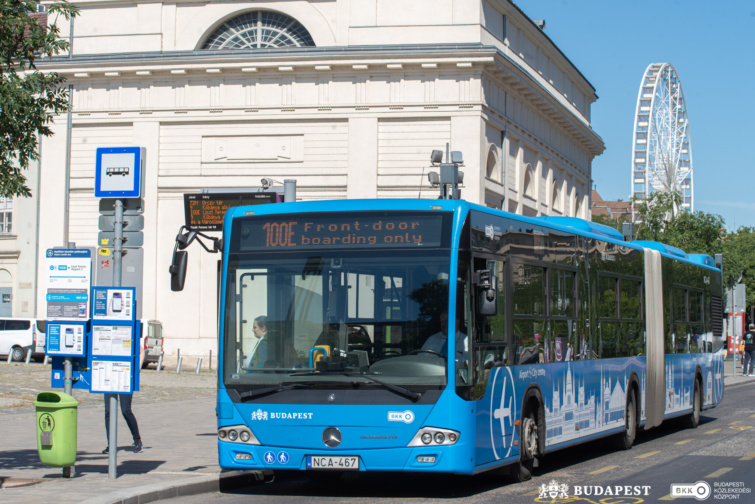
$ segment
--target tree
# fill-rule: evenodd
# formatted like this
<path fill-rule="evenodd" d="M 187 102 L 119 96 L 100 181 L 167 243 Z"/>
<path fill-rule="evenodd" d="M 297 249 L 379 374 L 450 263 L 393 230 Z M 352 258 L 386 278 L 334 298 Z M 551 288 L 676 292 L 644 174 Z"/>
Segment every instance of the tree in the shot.
<path fill-rule="evenodd" d="M 621 214 L 618 218 L 614 219 L 607 215 L 597 215 L 593 214 L 591 220 L 593 222 L 608 226 L 618 230 L 620 232 L 622 232 L 622 227 L 623 223 L 629 220 L 626 215 Z"/>
<path fill-rule="evenodd" d="M 724 257 L 723 261 L 724 279 L 724 286 L 734 285 L 739 280 L 746 285 L 746 306 L 755 305 L 755 229 L 750 227 L 741 227 L 735 232 L 727 233 L 724 242 Z"/>
<path fill-rule="evenodd" d="M 68 49 L 68 42 L 59 38 L 59 30 L 55 22 L 49 24 L 34 15 L 38 10 L 38 2 L 34 0 L 0 0 L 0 197 L 22 196 L 27 197 L 31 195 L 23 171 L 27 169 L 30 161 L 39 159 L 38 146 L 38 136 L 52 136 L 50 125 L 53 116 L 67 111 L 69 107 L 69 96 L 63 84 L 66 79 L 54 72 L 46 73 L 40 72 L 35 65 L 37 58 L 44 56 L 52 56 Z M 77 16 L 78 8 L 65 2 L 58 2 L 48 6 L 48 16 L 69 18 Z"/>
<path fill-rule="evenodd" d="M 700 211 L 693 212 L 683 211 L 676 213 L 681 201 L 681 193 L 671 193 L 655 192 L 650 199 L 641 201 L 638 206 L 638 212 L 641 222 L 636 228 L 636 239 L 656 241 L 682 249 L 687 253 L 707 254 L 711 256 L 723 252 L 723 237 L 722 233 L 725 223 L 721 216 Z"/>
<path fill-rule="evenodd" d="M 669 223 L 673 219 L 674 208 L 679 206 L 681 202 L 681 193 L 677 192 L 654 192 L 648 200 L 634 199 L 633 203 L 637 205 L 637 213 L 641 222 L 637 225 L 635 231 L 636 239 L 657 241 L 667 243 L 664 240 Z"/>

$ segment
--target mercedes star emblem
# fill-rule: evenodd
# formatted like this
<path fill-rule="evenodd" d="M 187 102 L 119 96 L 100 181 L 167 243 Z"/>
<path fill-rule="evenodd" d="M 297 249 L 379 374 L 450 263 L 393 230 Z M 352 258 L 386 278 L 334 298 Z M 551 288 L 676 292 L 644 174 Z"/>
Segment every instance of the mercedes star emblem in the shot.
<path fill-rule="evenodd" d="M 339 446 L 342 440 L 342 435 L 339 429 L 332 427 L 327 427 L 323 432 L 322 439 L 325 445 L 332 448 Z"/>

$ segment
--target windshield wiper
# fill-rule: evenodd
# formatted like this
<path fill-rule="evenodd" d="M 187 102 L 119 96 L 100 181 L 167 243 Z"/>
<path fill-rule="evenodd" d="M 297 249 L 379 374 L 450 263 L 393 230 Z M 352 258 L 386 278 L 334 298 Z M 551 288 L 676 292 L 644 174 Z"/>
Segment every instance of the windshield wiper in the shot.
<path fill-rule="evenodd" d="M 324 372 L 318 372 L 314 375 L 321 375 L 325 374 L 334 375 L 340 375 L 352 377 L 359 377 L 364 378 L 382 386 L 398 394 L 408 398 L 416 402 L 422 397 L 422 394 L 394 384 L 388 383 L 373 377 L 372 374 L 381 374 L 379 373 L 357 372 L 326 371 Z M 309 373 L 298 373 L 291 376 L 304 375 L 313 376 Z M 351 382 L 355 384 L 357 382 Z"/>
<path fill-rule="evenodd" d="M 280 383 L 276 386 L 261 389 L 251 390 L 245 392 L 239 393 L 239 399 L 243 402 L 250 399 L 256 398 L 275 393 L 298 388 L 308 388 L 313 386 L 313 383 L 298 382 L 293 382 L 285 384 Z"/>
<path fill-rule="evenodd" d="M 380 380 L 371 375 L 371 373 L 361 372 L 354 372 L 348 373 L 342 373 L 347 376 L 356 376 L 364 378 L 380 385 L 388 389 L 412 400 L 416 402 L 422 397 L 422 394 L 406 388 Z"/>

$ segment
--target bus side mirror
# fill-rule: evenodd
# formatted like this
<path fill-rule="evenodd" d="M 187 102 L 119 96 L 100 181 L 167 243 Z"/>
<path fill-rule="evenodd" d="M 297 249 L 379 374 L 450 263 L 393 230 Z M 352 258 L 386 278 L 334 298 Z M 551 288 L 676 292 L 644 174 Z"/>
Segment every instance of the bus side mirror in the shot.
<path fill-rule="evenodd" d="M 182 234 L 180 232 L 176 239 L 177 243 L 180 250 L 182 250 L 189 246 L 194 240 L 197 236 L 197 232 L 193 230 L 187 230 L 187 232 Z"/>
<path fill-rule="evenodd" d="M 493 316 L 497 314 L 497 277 L 493 275 L 490 270 L 481 270 L 475 272 L 477 288 L 479 289 L 478 303 L 477 310 L 479 315 L 486 316 Z"/>
<path fill-rule="evenodd" d="M 171 276 L 171 291 L 183 291 L 186 276 L 188 252 L 180 250 L 174 251 L 172 263 L 169 269 Z"/>

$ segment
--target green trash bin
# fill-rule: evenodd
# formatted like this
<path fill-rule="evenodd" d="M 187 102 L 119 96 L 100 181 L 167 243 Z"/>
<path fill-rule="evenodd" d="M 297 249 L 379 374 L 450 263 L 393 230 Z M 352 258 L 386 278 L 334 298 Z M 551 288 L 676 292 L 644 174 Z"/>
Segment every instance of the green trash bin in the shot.
<path fill-rule="evenodd" d="M 77 439 L 77 408 L 79 403 L 70 395 L 60 392 L 42 392 L 37 395 L 37 399 L 34 404 L 36 408 L 37 443 L 40 460 L 44 465 L 58 467 L 69 467 L 74 465 L 76 459 Z"/>

